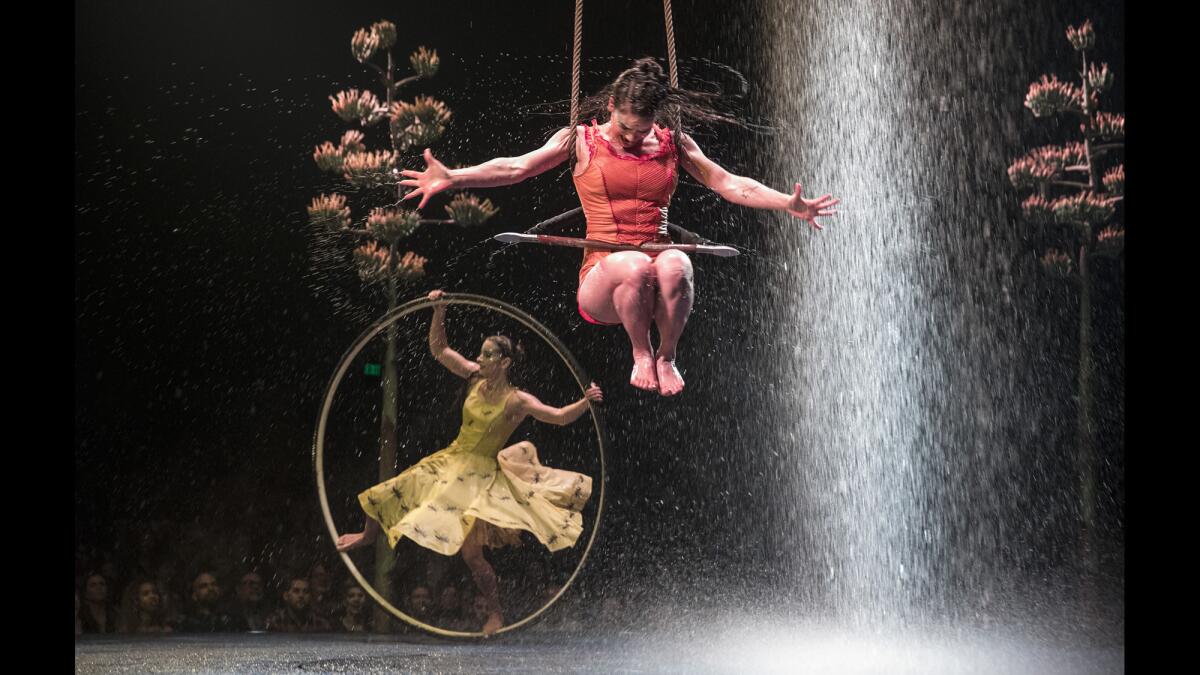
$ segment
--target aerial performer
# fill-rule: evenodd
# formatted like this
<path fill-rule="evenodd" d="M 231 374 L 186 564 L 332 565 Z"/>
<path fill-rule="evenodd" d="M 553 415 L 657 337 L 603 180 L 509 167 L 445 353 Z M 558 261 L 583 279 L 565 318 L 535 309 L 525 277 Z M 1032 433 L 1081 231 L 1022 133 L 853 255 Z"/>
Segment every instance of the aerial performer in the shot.
<path fill-rule="evenodd" d="M 573 179 L 586 219 L 586 239 L 621 245 L 669 244 L 667 211 L 682 169 L 729 202 L 754 208 L 784 211 L 821 229 L 816 218 L 835 215 L 839 200 L 828 194 L 812 200 L 803 198 L 800 182 L 790 194 L 776 191 L 751 178 L 732 174 L 705 155 L 691 136 L 680 129 L 685 123 L 732 120 L 711 107 L 712 95 L 670 86 L 661 67 L 653 58 L 641 58 L 583 104 L 578 119 L 591 121 L 558 130 L 541 148 L 517 157 L 499 157 L 471 167 L 449 169 L 425 149 L 425 171 L 404 170 L 401 185 L 412 188 L 402 199 L 420 199 L 417 209 L 424 208 L 432 196 L 447 189 L 482 188 L 516 184 L 570 160 Z M 633 364 L 629 383 L 638 388 L 670 397 L 683 391 L 684 381 L 676 364 L 678 343 L 692 308 L 694 296 L 692 262 L 683 250 L 603 250 L 585 247 L 578 278 L 577 303 L 581 317 L 594 324 L 623 326 L 630 340 Z M 651 347 L 650 325 L 658 327 L 658 349 Z"/>
<path fill-rule="evenodd" d="M 446 304 L 434 306 L 428 345 L 436 361 L 467 382 L 460 432 L 448 447 L 430 455 L 398 475 L 360 493 L 359 502 L 367 517 L 364 531 L 339 536 L 336 545 L 339 552 L 370 545 L 382 531 L 393 549 L 403 536 L 442 555 L 461 554 L 489 608 L 482 632 L 490 635 L 504 626 L 495 573 L 482 550 L 519 543 L 519 530 L 527 530 L 552 552 L 573 546 L 582 532 L 581 510 L 591 494 L 592 478 L 579 473 L 542 466 L 532 443 L 524 441 L 505 447 L 510 435 L 528 417 L 551 424 L 566 425 L 578 420 L 592 401 L 603 401 L 601 389 L 592 382 L 581 399 L 563 407 L 551 407 L 510 381 L 520 364 L 522 350 L 508 336 L 496 335 L 485 339 L 474 362 L 448 346 L 444 323 Z M 443 291 L 432 291 L 429 299 L 440 300 Z"/>

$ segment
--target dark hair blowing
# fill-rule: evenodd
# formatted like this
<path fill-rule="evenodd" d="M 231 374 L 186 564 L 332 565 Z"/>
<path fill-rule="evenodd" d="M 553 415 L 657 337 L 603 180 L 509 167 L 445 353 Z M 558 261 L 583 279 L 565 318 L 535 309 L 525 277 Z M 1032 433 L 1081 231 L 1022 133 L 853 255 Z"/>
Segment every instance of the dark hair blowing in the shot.
<path fill-rule="evenodd" d="M 693 128 L 701 124 L 718 122 L 744 126 L 740 119 L 716 109 L 714 102 L 721 98 L 720 93 L 711 93 L 671 87 L 662 66 L 653 58 L 645 57 L 635 61 L 632 66 L 619 74 L 617 78 L 594 95 L 581 101 L 578 123 L 585 124 L 588 120 L 605 116 L 610 97 L 616 107 L 628 106 L 632 112 L 640 117 L 649 118 L 660 125 L 671 129 L 673 140 L 678 148 L 682 127 Z M 575 158 L 574 136 L 570 135 L 572 164 Z"/>

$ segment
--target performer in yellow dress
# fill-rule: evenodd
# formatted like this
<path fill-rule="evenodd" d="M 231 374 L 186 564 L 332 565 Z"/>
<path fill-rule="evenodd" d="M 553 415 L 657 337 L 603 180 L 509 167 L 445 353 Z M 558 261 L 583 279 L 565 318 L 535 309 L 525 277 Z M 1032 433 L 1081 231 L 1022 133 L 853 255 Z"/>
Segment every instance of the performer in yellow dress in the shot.
<path fill-rule="evenodd" d="M 588 407 L 588 401 L 602 401 L 602 390 L 593 382 L 580 400 L 560 408 L 549 406 L 509 382 L 509 375 L 521 355 L 509 338 L 499 335 L 484 339 L 477 361 L 469 360 L 448 346 L 444 325 L 446 305 L 438 304 L 434 308 L 429 337 L 430 350 L 441 365 L 469 381 L 459 434 L 449 446 L 427 457 L 398 475 L 359 494 L 359 501 L 367 517 L 365 531 L 343 535 L 337 540 L 337 550 L 344 551 L 373 543 L 381 530 L 393 549 L 402 536 L 446 556 L 461 553 L 491 610 L 482 632 L 491 634 L 503 626 L 495 573 L 483 554 L 483 547 L 498 547 L 519 542 L 519 530 L 527 530 L 552 552 L 574 545 L 583 529 L 580 510 L 591 495 L 592 479 L 584 474 L 542 466 L 532 443 L 524 441 L 504 448 L 510 435 L 528 415 L 547 423 L 566 425 L 578 419 Z M 430 299 L 440 299 L 443 291 L 432 291 Z"/>

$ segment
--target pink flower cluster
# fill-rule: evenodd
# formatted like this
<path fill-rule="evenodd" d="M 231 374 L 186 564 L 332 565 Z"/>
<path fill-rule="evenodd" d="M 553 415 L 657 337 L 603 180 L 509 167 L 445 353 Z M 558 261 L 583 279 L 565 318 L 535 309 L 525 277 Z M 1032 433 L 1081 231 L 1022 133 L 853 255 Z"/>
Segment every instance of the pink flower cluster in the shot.
<path fill-rule="evenodd" d="M 397 272 L 401 278 L 410 279 L 418 278 L 424 275 L 424 266 L 428 262 L 427 258 L 418 255 L 413 252 L 407 252 L 402 258 L 398 265 Z"/>
<path fill-rule="evenodd" d="M 1059 81 L 1056 76 L 1043 75 L 1040 81 L 1032 84 L 1025 99 L 1025 106 L 1031 110 L 1036 117 L 1044 117 L 1064 112 L 1083 112 L 1083 92 L 1073 84 Z"/>
<path fill-rule="evenodd" d="M 380 48 L 389 49 L 395 44 L 397 33 L 396 27 L 392 22 L 384 20 L 380 20 L 371 25 L 371 31 L 377 38 Z"/>
<path fill-rule="evenodd" d="M 353 55 L 360 62 L 367 62 L 379 49 L 389 49 L 394 45 L 396 37 L 396 29 L 393 23 L 385 21 L 380 21 L 372 25 L 369 29 L 363 28 L 356 31 L 353 36 L 351 46 Z"/>
<path fill-rule="evenodd" d="M 1093 62 L 1089 67 L 1087 74 L 1087 80 L 1092 90 L 1099 92 L 1104 92 L 1110 87 L 1113 81 L 1113 77 L 1106 64 L 1102 64 L 1099 68 Z"/>
<path fill-rule="evenodd" d="M 1032 195 L 1022 202 L 1022 213 L 1027 220 L 1037 223 L 1048 223 L 1055 222 L 1082 225 L 1087 225 L 1102 222 L 1112 217 L 1114 210 L 1112 199 L 1090 192 L 1082 192 L 1075 195 L 1065 196 L 1050 200 L 1040 195 Z"/>
<path fill-rule="evenodd" d="M 1076 142 L 1061 146 L 1048 145 L 1034 149 L 1010 165 L 1008 172 L 1010 180 L 1016 188 L 1021 189 L 1032 187 L 1059 176 L 1066 168 L 1086 165 L 1086 149 L 1084 144 Z"/>
<path fill-rule="evenodd" d="M 1056 199 L 1052 205 L 1055 219 L 1059 222 L 1086 225 L 1102 222 L 1112 217 L 1114 208 L 1110 199 L 1093 193 L 1089 191 Z"/>
<path fill-rule="evenodd" d="M 445 209 L 448 214 L 457 224 L 465 226 L 473 226 L 481 224 L 496 214 L 498 210 L 489 199 L 480 199 L 474 195 L 462 193 L 456 196 Z"/>
<path fill-rule="evenodd" d="M 364 136 L 362 132 L 355 130 L 348 130 L 343 135 L 340 142 L 340 150 L 346 154 L 364 152 L 366 148 L 363 142 Z"/>
<path fill-rule="evenodd" d="M 344 196 L 336 194 L 330 195 L 322 195 L 315 197 L 307 210 L 311 223 L 332 230 L 344 229 L 350 227 L 350 210 L 346 205 Z"/>
<path fill-rule="evenodd" d="M 431 77 L 437 73 L 440 61 L 436 50 L 430 50 L 421 45 L 418 50 L 410 55 L 410 63 L 414 72 L 418 77 L 427 78 Z"/>
<path fill-rule="evenodd" d="M 325 142 L 315 148 L 313 157 L 320 170 L 338 172 L 343 171 L 345 158 L 351 154 L 364 152 L 363 134 L 356 130 L 349 130 L 343 136 L 338 147 L 329 142 Z"/>
<path fill-rule="evenodd" d="M 353 255 L 360 276 L 364 281 L 371 282 L 384 281 L 387 277 L 390 249 L 375 242 L 371 242 L 355 249 Z M 412 252 L 406 252 L 397 263 L 394 271 L 398 280 L 407 281 L 416 279 L 424 275 L 424 269 L 427 259 Z"/>
<path fill-rule="evenodd" d="M 324 171 L 341 171 L 343 162 L 343 154 L 341 150 L 330 142 L 327 141 L 316 147 L 313 156 L 314 160 L 320 169 Z"/>
<path fill-rule="evenodd" d="M 365 62 L 371 58 L 380 47 L 379 35 L 367 29 L 360 29 L 355 32 L 352 38 L 351 46 L 354 57 L 360 62 Z"/>
<path fill-rule="evenodd" d="M 390 111 L 391 119 L 391 131 L 396 145 L 403 149 L 414 147 L 424 147 L 430 145 L 441 137 L 452 115 L 448 108 L 441 102 L 431 97 L 418 97 L 411 103 L 401 101 L 394 103 Z"/>
<path fill-rule="evenodd" d="M 1030 156 L 1026 156 L 1015 161 L 1008 169 L 1008 175 L 1012 184 L 1018 189 L 1022 189 L 1034 187 L 1053 178 L 1056 172 L 1055 166 Z"/>
<path fill-rule="evenodd" d="M 385 241 L 396 241 L 405 237 L 412 233 L 419 224 L 419 214 L 413 211 L 379 208 L 374 208 L 368 218 L 367 227 L 375 237 Z"/>
<path fill-rule="evenodd" d="M 342 119 L 347 122 L 358 122 L 364 125 L 372 124 L 382 118 L 383 113 L 379 101 L 371 91 L 360 91 L 356 89 L 351 89 L 347 91 L 339 92 L 336 97 L 330 97 L 333 111 Z"/>
<path fill-rule="evenodd" d="M 1098 245 L 1108 248 L 1118 248 L 1123 245 L 1125 234 L 1125 230 L 1117 226 L 1110 226 L 1103 229 L 1097 236 L 1097 241 Z"/>
<path fill-rule="evenodd" d="M 1067 27 L 1066 36 L 1076 51 L 1081 51 L 1094 47 L 1095 37 L 1094 29 L 1089 18 L 1080 27 Z"/>
<path fill-rule="evenodd" d="M 1107 192 L 1113 195 L 1123 195 L 1124 177 L 1124 168 L 1122 163 L 1106 172 L 1103 178 L 1103 182 L 1106 188 Z"/>
<path fill-rule="evenodd" d="M 377 151 L 356 153 L 346 155 L 343 162 L 343 175 L 346 180 L 359 187 L 371 187 L 386 184 L 391 179 L 390 172 L 394 165 L 395 159 L 392 151 Z"/>
<path fill-rule="evenodd" d="M 1099 112 L 1089 118 L 1086 122 L 1081 125 L 1081 130 L 1091 138 L 1110 140 L 1124 139 L 1124 115 L 1113 113 Z"/>
<path fill-rule="evenodd" d="M 1063 275 L 1070 274 L 1072 266 L 1072 260 L 1069 255 L 1055 249 L 1049 249 L 1041 259 L 1042 265 L 1050 271 Z"/>
<path fill-rule="evenodd" d="M 1048 223 L 1053 222 L 1054 216 L 1051 202 L 1045 198 L 1039 195 L 1032 195 L 1022 202 L 1022 211 L 1025 218 L 1031 222 L 1040 223 Z"/>
<path fill-rule="evenodd" d="M 385 277 L 389 255 L 389 249 L 376 242 L 370 242 L 355 249 L 352 254 L 360 276 L 365 281 L 382 281 Z"/>

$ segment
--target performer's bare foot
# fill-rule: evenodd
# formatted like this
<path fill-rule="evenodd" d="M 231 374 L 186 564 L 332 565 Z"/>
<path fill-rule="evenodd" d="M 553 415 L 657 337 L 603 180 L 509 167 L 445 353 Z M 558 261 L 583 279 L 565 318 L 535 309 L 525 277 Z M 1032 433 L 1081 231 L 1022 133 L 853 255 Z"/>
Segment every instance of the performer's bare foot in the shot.
<path fill-rule="evenodd" d="M 344 552 L 356 548 L 369 545 L 374 543 L 374 536 L 368 539 L 365 532 L 360 532 L 341 535 L 336 542 L 336 549 L 340 552 Z"/>
<path fill-rule="evenodd" d="M 635 353 L 633 358 L 634 364 L 631 374 L 630 383 L 637 388 L 649 391 L 657 391 L 659 386 L 658 379 L 656 374 L 653 356 L 649 354 L 639 355 Z"/>
<path fill-rule="evenodd" d="M 659 391 L 662 396 L 672 396 L 680 393 L 684 387 L 684 381 L 681 375 L 675 366 L 674 359 L 668 359 L 661 357 L 656 358 L 655 364 L 659 382 Z"/>
<path fill-rule="evenodd" d="M 502 615 L 498 611 L 490 614 L 481 631 L 486 635 L 491 635 L 497 632 L 504 625 Z"/>

